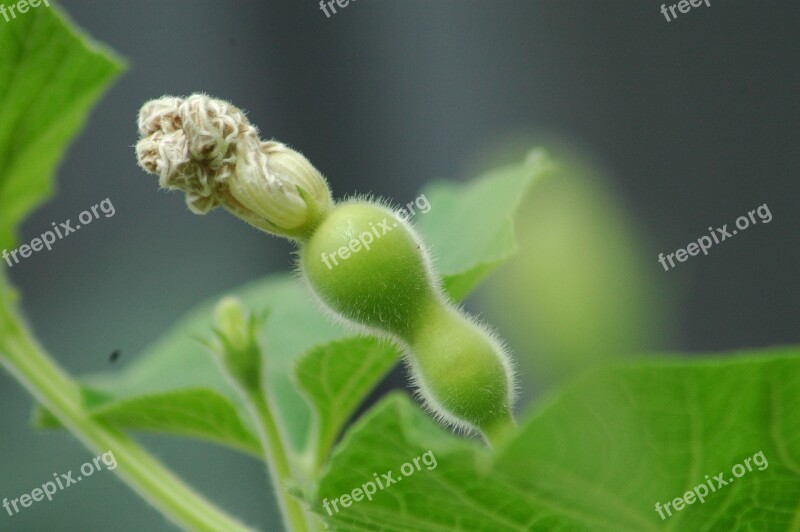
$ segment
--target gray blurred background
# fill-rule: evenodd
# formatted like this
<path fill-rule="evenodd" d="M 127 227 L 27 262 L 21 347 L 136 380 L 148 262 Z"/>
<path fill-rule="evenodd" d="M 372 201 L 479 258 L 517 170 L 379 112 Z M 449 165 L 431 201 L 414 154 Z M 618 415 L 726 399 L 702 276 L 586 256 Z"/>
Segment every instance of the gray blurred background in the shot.
<path fill-rule="evenodd" d="M 133 150 L 137 109 L 147 98 L 203 91 L 243 107 L 265 137 L 274 137 L 301 150 L 329 178 L 336 195 L 373 192 L 406 203 L 432 178 L 468 179 L 483 167 L 495 147 L 519 138 L 557 138 L 582 148 L 611 177 L 608 186 L 643 237 L 645 258 L 663 287 L 663 305 L 675 311 L 668 330 L 654 350 L 707 351 L 798 343 L 798 163 L 800 3 L 713 1 L 667 23 L 656 1 L 493 1 L 449 0 L 355 1 L 328 20 L 314 1 L 74 1 L 60 3 L 77 24 L 127 58 L 131 66 L 101 101 L 57 172 L 58 195 L 33 214 L 21 229 L 23 241 L 109 197 L 117 212 L 57 243 L 51 252 L 35 254 L 8 272 L 23 294 L 25 311 L 43 343 L 71 373 L 108 370 L 111 351 L 122 350 L 119 369 L 192 306 L 240 283 L 291 267 L 290 245 L 263 235 L 221 211 L 198 218 L 184 207 L 182 195 L 157 191 L 156 179 L 137 168 Z M 201 443 L 148 436 L 141 441 L 203 493 L 259 529 L 281 530 L 263 470 L 251 459 Z M 170 530 L 166 522 L 111 474 L 104 472 L 12 517 L 0 514 L 0 530 Z M 59 472 L 77 468 L 92 456 L 68 434 L 32 431 L 28 426 L 31 398 L 7 375 L 0 372 L 0 497 L 18 497 Z M 656 261 L 657 252 L 668 253 L 766 202 L 775 218 L 666 273 Z M 385 386 L 402 383 L 402 372 L 394 373 Z"/>

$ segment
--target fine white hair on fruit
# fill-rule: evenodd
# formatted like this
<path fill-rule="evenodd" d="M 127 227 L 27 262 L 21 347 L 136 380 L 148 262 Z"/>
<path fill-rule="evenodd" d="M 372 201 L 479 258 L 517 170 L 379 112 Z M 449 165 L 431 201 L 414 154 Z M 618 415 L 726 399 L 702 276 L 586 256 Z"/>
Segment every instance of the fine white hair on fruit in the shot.
<path fill-rule="evenodd" d="M 329 319 L 339 323 L 355 333 L 382 338 L 390 341 L 403 356 L 415 394 L 432 417 L 442 424 L 462 433 L 468 434 L 477 433 L 482 430 L 475 423 L 456 414 L 438 400 L 419 365 L 413 346 L 391 331 L 365 324 L 371 316 L 355 315 L 345 315 L 331 306 L 315 289 L 301 259 L 302 255 L 298 252 L 296 276 L 308 287 L 306 292 Z M 494 405 L 500 410 L 511 412 L 515 401 L 517 390 L 517 376 L 509 350 L 497 333 L 481 320 L 469 314 L 459 305 L 453 302 L 444 292 L 441 278 L 435 268 L 432 253 L 410 220 L 397 215 L 397 209 L 388 201 L 370 196 L 358 195 L 345 199 L 339 206 L 368 203 L 392 217 L 399 227 L 403 228 L 412 239 L 424 266 L 426 278 L 441 306 L 449 313 L 464 318 L 471 329 L 480 334 L 499 360 L 507 387 L 507 392 L 502 404 Z"/>

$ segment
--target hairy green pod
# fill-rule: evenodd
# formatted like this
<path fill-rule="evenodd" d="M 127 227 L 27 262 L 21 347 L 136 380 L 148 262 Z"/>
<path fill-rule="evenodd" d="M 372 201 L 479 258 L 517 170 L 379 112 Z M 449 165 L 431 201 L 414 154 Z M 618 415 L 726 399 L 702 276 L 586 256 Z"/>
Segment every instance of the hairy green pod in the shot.
<path fill-rule="evenodd" d="M 447 301 L 440 288 L 440 281 L 433 269 L 429 253 L 417 233 L 399 213 L 379 204 L 367 201 L 353 201 L 337 205 L 320 224 L 300 250 L 301 270 L 314 293 L 334 315 L 359 328 L 390 337 L 404 349 L 420 394 L 433 413 L 443 421 L 461 427 L 481 430 L 484 434 L 497 432 L 510 423 L 513 398 L 513 373 L 505 349 L 490 331 Z"/>
<path fill-rule="evenodd" d="M 363 200 L 334 204 L 326 179 L 301 153 L 275 141 L 263 142 L 243 112 L 229 103 L 200 93 L 183 98 L 165 96 L 148 102 L 141 108 L 138 122 L 140 137 L 136 147 L 138 163 L 147 171 L 158 175 L 162 188 L 184 190 L 189 210 L 202 215 L 220 206 L 258 229 L 294 240 L 300 244 L 300 265 L 303 275 L 322 303 L 334 316 L 360 328 L 392 338 L 405 352 L 421 396 L 436 416 L 456 426 L 481 430 L 489 442 L 500 441 L 512 426 L 513 372 L 503 346 L 486 327 L 469 317 L 444 297 L 428 251 L 411 225 L 397 212 L 377 203 Z M 242 333 L 221 336 L 224 368 L 242 385 L 254 391 L 260 384 L 260 367 L 252 356 L 257 345 L 240 341 L 245 329 L 233 303 L 221 306 L 221 327 Z"/>

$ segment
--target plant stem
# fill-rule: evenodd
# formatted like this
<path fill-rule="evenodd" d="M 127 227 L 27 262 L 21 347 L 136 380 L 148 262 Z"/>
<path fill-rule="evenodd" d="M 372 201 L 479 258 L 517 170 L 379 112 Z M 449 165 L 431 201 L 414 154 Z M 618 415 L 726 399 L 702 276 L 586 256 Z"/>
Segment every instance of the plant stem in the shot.
<path fill-rule="evenodd" d="M 84 407 L 79 387 L 34 341 L 21 320 L 9 306 L 7 289 L 0 278 L 0 363 L 46 408 L 91 451 L 98 453 L 112 451 L 118 465 L 115 472 L 143 498 L 181 528 L 208 531 L 246 531 L 250 529 L 223 512 L 172 474 L 168 469 L 130 438 L 107 424 L 93 420 Z"/>
<path fill-rule="evenodd" d="M 306 532 L 311 529 L 306 520 L 307 514 L 297 499 L 287 492 L 286 485 L 294 479 L 284 438 L 277 420 L 267 400 L 266 392 L 262 390 L 244 391 L 247 401 L 253 410 L 264 450 L 265 458 L 278 502 L 284 516 L 287 529 L 296 532 Z"/>
<path fill-rule="evenodd" d="M 495 451 L 499 450 L 505 443 L 513 437 L 517 430 L 517 426 L 512 414 L 510 412 L 505 416 L 501 417 L 499 420 L 492 424 L 481 428 L 481 432 L 488 445 Z"/>
<path fill-rule="evenodd" d="M 267 358 L 258 341 L 258 330 L 265 317 L 252 315 L 248 317 L 240 301 L 233 297 L 225 297 L 218 302 L 214 311 L 216 341 L 204 342 L 211 351 L 213 360 L 217 363 L 222 373 L 240 396 L 252 416 L 261 444 L 268 473 L 287 531 L 304 532 L 318 528 L 313 516 L 306 512 L 299 500 L 290 493 L 289 488 L 300 485 L 300 476 L 292 469 L 298 463 L 292 461 L 294 455 L 280 423 L 271 406 L 271 398 L 264 385 L 265 376 L 262 370 L 267 363 Z"/>

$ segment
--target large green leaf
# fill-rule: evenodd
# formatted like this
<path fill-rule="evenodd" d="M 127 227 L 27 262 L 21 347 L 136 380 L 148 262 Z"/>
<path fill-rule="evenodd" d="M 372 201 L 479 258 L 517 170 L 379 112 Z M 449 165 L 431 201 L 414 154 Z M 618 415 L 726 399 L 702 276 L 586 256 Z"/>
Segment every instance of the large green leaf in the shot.
<path fill-rule="evenodd" d="M 89 110 L 110 82 L 122 69 L 121 63 L 109 51 L 100 49 L 68 24 L 56 8 L 41 6 L 11 20 L 0 22 L 0 249 L 12 247 L 16 226 L 28 212 L 49 196 L 52 190 L 52 175 L 69 142 L 83 125 Z M 2 0 L 2 4 L 8 6 L 15 2 Z"/>
<path fill-rule="evenodd" d="M 300 450 L 317 443 L 320 458 L 366 395 L 380 380 L 400 356 L 393 348 L 366 338 L 358 338 L 329 320 L 314 302 L 306 289 L 298 280 L 287 275 L 270 278 L 248 284 L 233 291 L 252 312 L 271 311 L 261 333 L 267 359 L 268 387 L 294 447 Z M 214 299 L 200 305 L 122 372 L 92 377 L 86 381 L 93 388 L 108 394 L 106 402 L 101 405 L 103 418 L 122 427 L 145 429 L 210 439 L 241 449 L 252 449 L 252 425 L 248 412 L 196 338 L 210 338 Z M 430 213 L 418 214 L 420 229 L 443 269 L 445 285 L 460 295 L 466 294 L 487 271 L 514 252 L 511 218 L 520 197 L 536 176 L 543 172 L 546 166 L 540 158 L 533 158 L 526 163 L 502 169 L 466 184 L 439 184 L 424 192 L 431 205 Z M 136 407 L 151 408 L 179 391 L 185 407 L 190 408 L 192 392 L 198 394 L 198 408 L 209 409 L 209 397 L 214 397 L 214 413 L 217 418 L 237 412 L 237 419 L 226 421 L 228 427 L 247 427 L 247 431 L 229 430 L 222 434 L 206 423 L 191 424 L 191 417 L 171 409 L 154 419 L 149 409 L 137 416 Z M 293 376 L 299 359 L 298 378 L 305 396 L 296 389 Z M 486 202 L 477 210 L 481 197 Z M 456 220 L 456 226 L 444 220 Z M 335 339 L 343 342 L 329 345 Z"/>
<path fill-rule="evenodd" d="M 723 358 L 700 358 L 642 362 L 624 367 L 602 369 L 580 378 L 523 423 L 517 436 L 492 459 L 482 448 L 468 446 L 430 422 L 425 414 L 406 398 L 391 397 L 354 426 L 335 452 L 311 507 L 339 530 L 497 531 L 512 530 L 797 530 L 800 525 L 800 369 L 800 348 L 747 353 Z M 328 516 L 322 501 L 338 498 L 390 469 L 396 477 L 401 466 L 430 449 L 438 462 L 431 471 L 424 467 L 383 490 L 379 490 L 372 501 L 359 501 Z M 677 512 L 673 500 L 713 480 L 702 505 L 696 495 Z M 673 515 L 657 513 L 656 502 L 663 508 L 668 501 Z"/>

